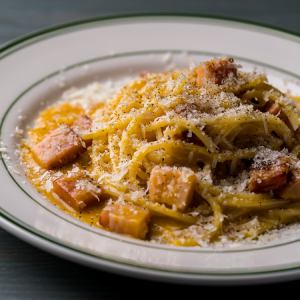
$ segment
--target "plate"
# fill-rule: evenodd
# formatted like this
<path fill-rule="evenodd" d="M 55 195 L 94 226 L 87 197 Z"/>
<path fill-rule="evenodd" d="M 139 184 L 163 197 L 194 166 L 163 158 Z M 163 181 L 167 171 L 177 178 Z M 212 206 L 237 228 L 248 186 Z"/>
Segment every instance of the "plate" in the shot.
<path fill-rule="evenodd" d="M 95 268 L 141 278 L 172 282 L 195 284 L 237 284 L 270 282 L 286 280 L 300 277 L 300 230 L 296 228 L 292 231 L 264 244 L 255 244 L 232 248 L 190 248 L 166 246 L 136 240 L 90 227 L 66 215 L 38 194 L 27 181 L 19 165 L 17 157 L 17 147 L 20 137 L 11 133 L 20 132 L 26 128 L 41 109 L 56 99 L 67 89 L 73 86 L 80 86 L 93 81 L 119 80 L 127 76 L 133 76 L 144 70 L 154 71 L 171 69 L 177 66 L 187 66 L 214 56 L 232 56 L 247 69 L 256 69 L 267 72 L 272 83 L 283 89 L 288 90 L 300 95 L 300 64 L 296 62 L 300 52 L 300 37 L 293 34 L 252 24 L 210 17 L 174 15 L 142 15 L 102 18 L 73 23 L 45 30 L 17 40 L 3 47 L 0 51 L 1 110 L 1 151 L 0 174 L 1 189 L 0 206 L 1 210 L 0 225 L 5 229 L 20 238 L 44 250 L 73 261 Z"/>

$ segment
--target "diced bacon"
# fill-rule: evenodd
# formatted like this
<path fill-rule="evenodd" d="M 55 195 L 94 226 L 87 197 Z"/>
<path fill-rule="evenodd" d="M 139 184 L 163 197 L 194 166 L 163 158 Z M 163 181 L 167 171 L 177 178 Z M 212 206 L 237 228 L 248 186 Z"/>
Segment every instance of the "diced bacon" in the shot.
<path fill-rule="evenodd" d="M 91 130 L 92 125 L 92 121 L 88 116 L 84 115 L 82 115 L 74 122 L 72 127 L 77 134 L 79 135 L 85 132 L 87 132 Z M 86 146 L 90 146 L 92 143 L 92 139 L 88 139 L 90 140 L 85 140 Z"/>
<path fill-rule="evenodd" d="M 60 126 L 60 127 L 52 131 L 47 135 L 44 138 L 41 142 L 32 147 L 32 153 L 34 158 L 40 166 L 46 169 L 51 169 L 55 168 L 60 167 L 75 160 L 86 148 L 85 144 L 82 140 L 74 131 L 74 130 L 67 126 Z"/>
<path fill-rule="evenodd" d="M 286 158 L 282 158 L 272 165 L 268 165 L 263 167 L 259 169 L 252 169 L 250 172 L 250 176 L 249 183 L 248 187 L 251 192 L 259 193 L 263 193 L 273 191 L 271 190 L 276 190 L 284 186 L 287 182 L 287 177 L 289 170 L 289 164 Z"/>
<path fill-rule="evenodd" d="M 237 68 L 233 61 L 233 59 L 228 58 L 224 58 L 222 59 L 216 59 L 206 62 L 202 64 L 196 69 L 197 75 L 197 83 L 201 86 L 205 85 L 208 82 L 212 82 L 212 83 L 220 85 L 224 83 L 228 78 L 235 77 L 237 76 Z"/>
<path fill-rule="evenodd" d="M 196 179 L 194 172 L 190 169 L 186 168 L 180 168 L 164 166 L 165 167 L 156 166 L 152 170 L 149 181 L 149 192 L 150 200 L 153 201 L 166 204 L 171 207 L 175 207 L 178 211 L 184 211 L 188 206 L 191 202 L 194 190 Z"/>
<path fill-rule="evenodd" d="M 102 226 L 110 230 L 111 231 L 132 236 L 139 239 L 145 239 L 146 235 L 148 231 L 148 226 L 150 219 L 150 214 L 149 210 L 136 206 L 132 204 L 120 203 L 114 203 L 106 206 L 102 211 L 100 215 L 99 222 Z"/>
<path fill-rule="evenodd" d="M 281 198 L 285 199 L 294 200 L 300 200 L 300 169 L 296 169 L 291 171 L 291 179 L 287 186 L 282 189 L 279 194 Z"/>
<path fill-rule="evenodd" d="M 77 211 L 81 211 L 86 208 L 101 201 L 101 189 L 95 184 L 93 182 L 89 177 L 81 175 L 76 174 L 71 176 L 64 175 L 57 179 L 53 183 L 53 192 L 57 194 L 60 198 Z"/>

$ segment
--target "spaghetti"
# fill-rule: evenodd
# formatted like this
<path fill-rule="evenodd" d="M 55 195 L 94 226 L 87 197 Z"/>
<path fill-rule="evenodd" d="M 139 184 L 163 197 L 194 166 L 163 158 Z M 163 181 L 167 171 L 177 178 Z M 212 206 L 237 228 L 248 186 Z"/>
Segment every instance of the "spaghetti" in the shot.
<path fill-rule="evenodd" d="M 21 157 L 29 178 L 38 189 L 58 205 L 84 221 L 117 232 L 162 243 L 185 246 L 205 245 L 225 237 L 230 240 L 253 239 L 269 230 L 300 220 L 299 114 L 288 96 L 269 84 L 265 75 L 241 72 L 232 59 L 224 58 L 205 62 L 193 69 L 143 75 L 126 85 L 111 99 L 101 99 L 86 108 L 79 104 L 69 101 L 57 104 L 41 113 L 34 127 L 30 130 L 22 148 Z M 70 133 L 62 132 L 61 126 L 68 126 L 81 141 L 68 142 Z M 55 131 L 55 140 L 50 136 Z M 61 135 L 64 141 L 58 142 Z M 84 114 L 86 122 L 81 121 Z M 45 181 L 49 187 L 45 189 Z"/>

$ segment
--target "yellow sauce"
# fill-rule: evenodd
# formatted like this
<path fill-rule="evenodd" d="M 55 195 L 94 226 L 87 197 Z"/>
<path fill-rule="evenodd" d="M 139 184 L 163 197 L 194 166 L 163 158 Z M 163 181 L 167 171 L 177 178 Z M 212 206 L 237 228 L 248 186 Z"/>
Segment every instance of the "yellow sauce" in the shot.
<path fill-rule="evenodd" d="M 78 219 L 83 222 L 95 227 L 103 228 L 99 223 L 99 219 L 100 213 L 104 205 L 104 203 L 88 208 L 80 212 L 76 211 L 59 198 L 56 194 L 51 191 L 51 181 L 57 172 L 62 175 L 67 173 L 76 165 L 80 170 L 89 169 L 89 150 L 84 154 L 74 163 L 58 169 L 49 171 L 40 167 L 34 159 L 30 150 L 30 146 L 25 142 L 21 148 L 21 161 L 24 167 L 28 179 L 38 191 L 54 205 L 66 213 Z M 62 124 L 72 125 L 78 117 L 85 113 L 86 113 L 81 106 L 68 103 L 60 103 L 45 109 L 39 116 L 33 128 L 28 131 L 28 136 L 30 141 L 35 144 L 41 141 L 45 135 Z M 182 224 L 163 218 L 156 217 L 154 223 L 160 225 L 151 231 L 151 236 L 160 235 L 163 231 L 167 235 L 175 229 L 179 229 L 182 228 Z M 194 242 L 190 242 L 187 246 L 197 244 Z M 90 110 L 91 114 L 94 110 Z M 47 175 L 50 174 L 50 179 Z"/>
<path fill-rule="evenodd" d="M 45 176 L 49 173 L 54 175 L 57 172 L 66 173 L 76 165 L 80 169 L 84 169 L 88 168 L 88 153 L 86 153 L 79 159 L 75 163 L 59 169 L 59 170 L 48 171 L 40 167 L 33 158 L 30 149 L 30 145 L 22 144 L 21 160 L 25 168 L 25 171 L 28 178 L 37 190 L 48 199 L 56 206 L 65 212 L 81 220 L 82 221 L 91 225 L 100 227 L 98 220 L 102 206 L 100 205 L 89 208 L 79 213 L 66 204 L 55 194 L 47 187 L 47 181 L 52 180 Z M 40 115 L 36 122 L 35 127 L 28 132 L 28 136 L 33 143 L 37 143 L 43 139 L 45 135 L 62 124 L 72 125 L 77 118 L 84 113 L 84 111 L 81 106 L 68 103 L 62 103 L 50 107 L 44 110 Z"/>

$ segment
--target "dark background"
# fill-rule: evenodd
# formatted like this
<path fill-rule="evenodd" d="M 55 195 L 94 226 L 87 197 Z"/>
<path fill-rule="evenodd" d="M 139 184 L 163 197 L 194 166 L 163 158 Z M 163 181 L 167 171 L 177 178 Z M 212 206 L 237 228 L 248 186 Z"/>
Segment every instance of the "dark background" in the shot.
<path fill-rule="evenodd" d="M 89 269 L 60 259 L 36 249 L 12 236 L 0 229 L 0 299 L 99 299 L 125 298 L 166 297 L 170 300 L 176 296 L 181 298 L 194 297 L 200 298 L 213 297 L 218 290 L 230 297 L 239 294 L 243 298 L 251 294 L 258 295 L 256 288 L 246 287 L 242 288 L 244 295 L 240 294 L 240 288 L 230 291 L 226 288 L 190 287 L 149 282 L 123 277 Z M 210 14 L 236 18 L 263 23 L 300 33 L 300 0 L 273 1 L 209 0 L 121 0 L 5 0 L 0 0 L 0 43 L 4 43 L 19 36 L 48 26 L 89 17 L 117 14 L 144 12 L 173 12 Z M 288 298 L 290 289 L 300 285 L 300 281 L 261 287 L 273 291 L 282 290 L 286 291 Z M 295 59 L 295 63 L 300 63 L 300 56 Z"/>

